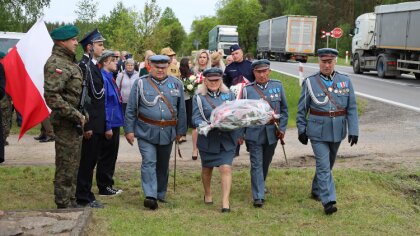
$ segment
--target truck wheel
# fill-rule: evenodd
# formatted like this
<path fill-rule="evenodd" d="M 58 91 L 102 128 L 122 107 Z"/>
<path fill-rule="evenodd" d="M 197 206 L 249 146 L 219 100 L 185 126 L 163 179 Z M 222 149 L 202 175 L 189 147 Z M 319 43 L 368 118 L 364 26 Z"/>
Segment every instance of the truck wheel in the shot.
<path fill-rule="evenodd" d="M 362 72 L 360 68 L 360 62 L 358 54 L 356 54 L 353 59 L 353 70 L 355 74 L 362 74 Z"/>
<path fill-rule="evenodd" d="M 419 80 L 420 80 L 420 73 L 414 73 L 416 79 Z"/>
<path fill-rule="evenodd" d="M 385 78 L 386 65 L 384 61 L 384 58 L 382 57 L 381 56 L 378 60 L 377 65 L 377 69 L 378 77 L 383 78 Z"/>

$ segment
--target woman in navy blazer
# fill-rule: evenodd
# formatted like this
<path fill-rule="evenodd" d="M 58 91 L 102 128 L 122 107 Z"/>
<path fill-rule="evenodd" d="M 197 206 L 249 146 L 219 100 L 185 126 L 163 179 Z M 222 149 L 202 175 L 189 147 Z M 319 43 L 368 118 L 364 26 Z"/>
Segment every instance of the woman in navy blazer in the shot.
<path fill-rule="evenodd" d="M 232 171 L 231 167 L 233 159 L 235 155 L 236 147 L 240 135 L 240 131 L 223 131 L 215 128 L 209 131 L 208 136 L 200 135 L 199 134 L 197 144 L 200 154 L 202 166 L 202 181 L 204 189 L 204 204 L 213 204 L 211 189 L 211 180 L 214 167 L 219 167 L 221 177 L 222 193 L 222 213 L 230 212 L 229 198 L 232 179 Z M 235 99 L 235 97 L 223 83 L 222 78 L 223 71 L 218 68 L 210 68 L 202 72 L 205 78 L 203 84 L 198 88 L 197 93 L 193 99 L 193 123 L 195 127 L 199 127 L 202 123 L 209 123 L 211 113 L 214 108 L 224 103 Z"/>

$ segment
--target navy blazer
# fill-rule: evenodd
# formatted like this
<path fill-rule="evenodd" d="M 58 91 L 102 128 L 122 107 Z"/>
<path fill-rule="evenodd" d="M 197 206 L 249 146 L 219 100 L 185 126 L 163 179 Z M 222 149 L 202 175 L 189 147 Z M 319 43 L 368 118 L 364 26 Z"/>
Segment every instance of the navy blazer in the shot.
<path fill-rule="evenodd" d="M 101 134 L 105 133 L 105 94 L 100 99 L 96 99 L 93 93 L 93 87 L 98 92 L 104 88 L 104 84 L 101 72 L 97 65 L 95 65 L 91 60 L 90 66 L 90 70 L 92 77 L 92 82 L 90 79 L 90 74 L 86 75 L 87 71 L 87 65 L 89 58 L 84 54 L 83 57 L 79 63 L 79 67 L 80 67 L 83 73 L 83 79 L 88 78 L 87 82 L 88 94 L 90 101 L 86 103 L 85 108 L 89 115 L 89 121 L 85 125 L 83 130 L 88 131 L 92 130 L 95 134 Z M 94 84 L 92 88 L 92 83 Z"/>

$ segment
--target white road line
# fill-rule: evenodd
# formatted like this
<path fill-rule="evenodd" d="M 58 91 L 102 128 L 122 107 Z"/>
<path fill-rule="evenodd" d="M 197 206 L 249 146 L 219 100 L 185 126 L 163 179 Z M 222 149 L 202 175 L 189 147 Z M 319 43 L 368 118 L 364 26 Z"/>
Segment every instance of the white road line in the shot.
<path fill-rule="evenodd" d="M 356 95 L 368 98 L 374 100 L 382 102 L 396 106 L 411 110 L 418 112 L 420 112 L 420 108 L 418 107 L 412 106 L 397 102 L 386 99 L 381 98 L 374 96 L 358 92 L 355 92 Z M 299 76 L 284 72 L 277 70 L 272 70 L 274 71 L 283 74 L 299 79 Z"/>

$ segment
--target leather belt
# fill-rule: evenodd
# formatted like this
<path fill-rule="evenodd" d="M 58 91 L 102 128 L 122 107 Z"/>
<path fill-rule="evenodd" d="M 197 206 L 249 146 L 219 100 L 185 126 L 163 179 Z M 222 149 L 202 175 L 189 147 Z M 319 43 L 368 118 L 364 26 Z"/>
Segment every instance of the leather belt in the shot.
<path fill-rule="evenodd" d="M 343 116 L 347 114 L 347 111 L 345 110 L 329 111 L 328 112 L 313 110 L 314 109 L 310 109 L 310 114 L 318 116 L 326 116 L 330 117 Z"/>
<path fill-rule="evenodd" d="M 147 118 L 140 114 L 138 114 L 138 118 L 144 122 L 149 124 L 163 127 L 172 126 L 176 126 L 177 124 L 177 120 L 154 120 Z"/>

